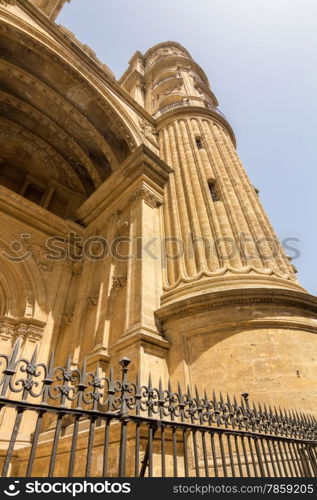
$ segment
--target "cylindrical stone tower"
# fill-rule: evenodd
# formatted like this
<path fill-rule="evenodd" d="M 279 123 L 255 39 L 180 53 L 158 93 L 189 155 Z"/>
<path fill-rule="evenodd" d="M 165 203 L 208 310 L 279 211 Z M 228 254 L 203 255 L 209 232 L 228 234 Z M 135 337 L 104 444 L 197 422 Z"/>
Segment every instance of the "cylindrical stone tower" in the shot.
<path fill-rule="evenodd" d="M 295 279 L 295 269 L 279 243 L 259 199 L 258 192 L 249 180 L 235 149 L 235 137 L 227 120 L 219 110 L 217 100 L 212 91 L 205 73 L 182 46 L 173 42 L 165 42 L 153 47 L 143 56 L 138 52 L 131 61 L 143 76 L 142 82 L 135 85 L 133 96 L 156 118 L 161 158 L 174 169 L 165 188 L 162 222 L 166 257 L 163 263 L 163 291 L 160 308 L 156 313 L 161 322 L 162 330 L 170 344 L 168 367 L 172 378 L 184 380 L 191 384 L 206 385 L 235 392 L 251 392 L 253 398 L 294 406 L 301 400 L 306 410 L 312 410 L 316 401 L 317 372 L 316 368 L 317 332 L 316 300 L 307 294 Z"/>

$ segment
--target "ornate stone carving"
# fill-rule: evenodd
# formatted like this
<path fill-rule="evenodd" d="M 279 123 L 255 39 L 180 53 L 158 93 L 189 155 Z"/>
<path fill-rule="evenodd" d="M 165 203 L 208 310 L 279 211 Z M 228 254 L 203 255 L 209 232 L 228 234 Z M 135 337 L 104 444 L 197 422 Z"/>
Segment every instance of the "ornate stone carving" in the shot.
<path fill-rule="evenodd" d="M 4 5 L 5 6 L 10 5 L 14 5 L 16 4 L 16 0 L 0 0 L 0 5 Z"/>
<path fill-rule="evenodd" d="M 72 275 L 74 276 L 78 276 L 82 273 L 83 267 L 83 261 L 72 261 Z"/>
<path fill-rule="evenodd" d="M 123 237 L 128 235 L 129 227 L 130 225 L 128 221 L 124 221 L 117 229 L 115 234 L 115 238 L 118 238 Z"/>
<path fill-rule="evenodd" d="M 11 324 L 4 321 L 0 326 L 0 338 L 4 340 L 8 340 L 14 337 L 15 326 Z"/>
<path fill-rule="evenodd" d="M 148 122 L 145 119 L 139 118 L 139 123 L 141 130 L 146 138 L 148 139 L 156 145 L 157 145 L 157 135 L 158 135 L 154 127 Z"/>
<path fill-rule="evenodd" d="M 181 85 L 177 85 L 172 87 L 172 88 L 169 89 L 164 92 L 164 95 L 168 95 L 181 92 L 183 87 L 182 83 Z"/>
<path fill-rule="evenodd" d="M 163 204 L 161 200 L 152 192 L 147 189 L 148 188 L 140 187 L 130 198 L 128 202 L 132 204 L 141 199 L 145 200 L 146 203 L 153 208 L 157 208 L 161 206 Z"/>
<path fill-rule="evenodd" d="M 32 342 L 38 342 L 42 338 L 43 334 L 43 326 L 36 325 L 31 323 L 27 320 L 25 322 L 12 318 L 3 318 L 0 322 L 0 338 L 5 341 L 11 340 L 13 341 L 19 337 L 23 340 L 28 340 Z"/>
<path fill-rule="evenodd" d="M 107 217 L 106 222 L 107 224 L 111 224 L 112 222 L 116 222 L 120 220 L 121 212 L 120 210 L 117 210 L 113 212 Z"/>
<path fill-rule="evenodd" d="M 112 279 L 112 287 L 115 289 L 124 288 L 126 284 L 127 280 L 127 277 L 123 276 L 113 276 Z"/>
<path fill-rule="evenodd" d="M 74 316 L 74 310 L 73 309 L 67 311 L 67 310 L 62 313 L 62 326 L 65 327 L 73 322 Z"/>
<path fill-rule="evenodd" d="M 53 271 L 55 262 L 49 259 L 46 250 L 38 245 L 28 245 L 28 249 L 31 253 L 40 270 L 44 272 L 51 272 Z"/>
<path fill-rule="evenodd" d="M 98 303 L 99 297 L 99 293 L 97 293 L 92 295 L 91 295 L 87 297 L 87 302 L 88 308 L 94 308 Z"/>

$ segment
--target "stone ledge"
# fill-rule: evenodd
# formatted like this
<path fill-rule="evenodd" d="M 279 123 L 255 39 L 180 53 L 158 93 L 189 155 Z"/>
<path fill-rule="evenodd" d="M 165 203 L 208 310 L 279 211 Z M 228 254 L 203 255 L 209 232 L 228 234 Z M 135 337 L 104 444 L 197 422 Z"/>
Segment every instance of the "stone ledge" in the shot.
<path fill-rule="evenodd" d="M 290 307 L 312 313 L 317 321 L 317 297 L 301 292 L 285 289 L 255 288 L 251 288 L 236 289 L 206 293 L 172 303 L 162 307 L 154 312 L 161 322 L 176 318 L 181 318 L 205 311 L 222 308 L 272 304 Z"/>

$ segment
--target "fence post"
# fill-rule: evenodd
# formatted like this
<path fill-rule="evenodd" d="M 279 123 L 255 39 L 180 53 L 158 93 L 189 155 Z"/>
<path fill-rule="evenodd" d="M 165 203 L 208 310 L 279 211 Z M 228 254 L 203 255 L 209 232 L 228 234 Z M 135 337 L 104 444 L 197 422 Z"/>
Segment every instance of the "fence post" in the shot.
<path fill-rule="evenodd" d="M 126 473 L 126 456 L 127 440 L 128 408 L 127 403 L 129 391 L 129 387 L 127 379 L 128 366 L 130 365 L 131 361 L 129 358 L 123 357 L 119 362 L 122 368 L 121 394 L 121 400 L 120 417 L 121 423 L 120 446 L 119 464 L 118 473 L 118 477 L 125 477 Z"/>

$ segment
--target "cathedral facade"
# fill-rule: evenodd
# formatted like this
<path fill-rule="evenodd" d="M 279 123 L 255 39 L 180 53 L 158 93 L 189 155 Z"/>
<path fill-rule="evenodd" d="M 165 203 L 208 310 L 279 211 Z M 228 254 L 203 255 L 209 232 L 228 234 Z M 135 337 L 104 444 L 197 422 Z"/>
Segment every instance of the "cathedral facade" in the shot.
<path fill-rule="evenodd" d="M 130 60 L 128 68 L 120 79 L 68 30 L 53 22 L 66 1 L 60 0 L 0 0 L 0 225 L 0 326 L 1 352 L 9 352 L 17 338 L 21 338 L 21 357 L 30 357 L 36 345 L 39 357 L 44 363 L 53 349 L 58 363 L 63 364 L 70 355 L 72 366 L 77 367 L 85 357 L 88 368 L 93 370 L 97 365 L 105 370 L 124 356 L 131 359 L 131 374 L 139 370 L 142 379 L 163 380 L 233 393 L 248 392 L 254 399 L 294 408 L 299 404 L 304 411 L 315 412 L 317 399 L 317 300 L 303 289 L 296 279 L 296 270 L 282 248 L 262 206 L 257 189 L 251 183 L 237 154 L 234 133 L 227 119 L 221 112 L 206 75 L 186 49 L 176 42 L 159 43 L 144 54 L 136 52 Z M 9 422 L 3 418 L 1 438 L 5 440 Z"/>

